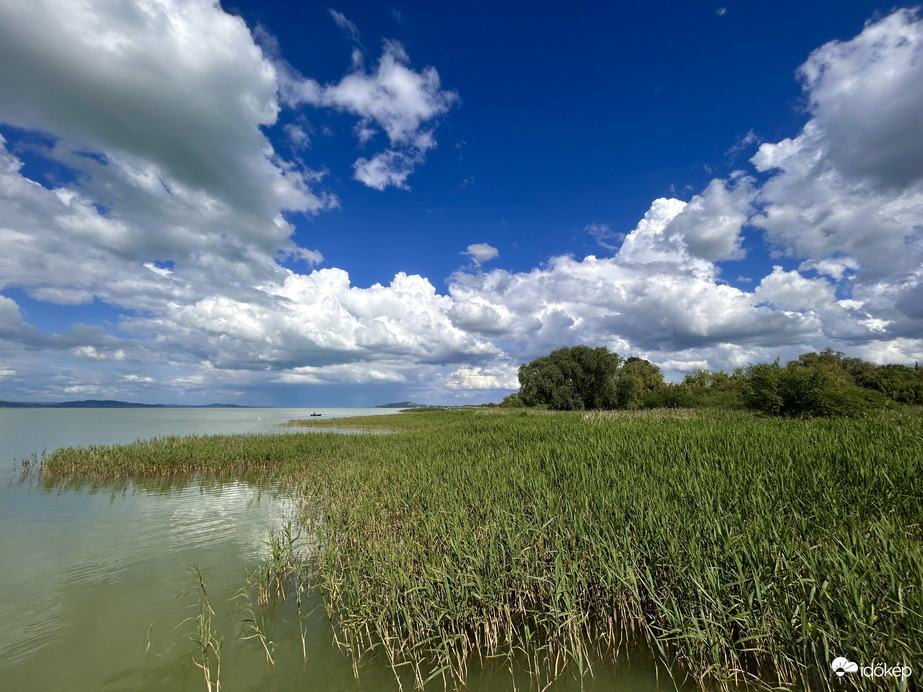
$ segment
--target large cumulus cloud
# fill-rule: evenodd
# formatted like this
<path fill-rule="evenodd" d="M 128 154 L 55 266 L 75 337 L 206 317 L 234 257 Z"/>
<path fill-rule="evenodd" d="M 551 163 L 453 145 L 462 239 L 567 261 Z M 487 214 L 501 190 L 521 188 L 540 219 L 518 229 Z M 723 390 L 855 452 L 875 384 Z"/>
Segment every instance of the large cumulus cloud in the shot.
<path fill-rule="evenodd" d="M 923 24 L 915 11 L 901 10 L 868 25 L 853 40 L 826 44 L 814 52 L 797 72 L 805 92 L 809 118 L 798 136 L 775 143 L 763 143 L 751 161 L 762 180 L 740 171 L 726 180 L 716 179 L 687 203 L 676 199 L 657 199 L 612 258 L 553 258 L 545 267 L 525 273 L 458 274 L 450 290 L 456 301 L 452 315 L 457 324 L 494 339 L 507 339 L 526 359 L 560 344 L 602 343 L 621 351 L 640 353 L 676 371 L 683 365 L 731 367 L 744 362 L 832 344 L 876 361 L 909 362 L 923 358 L 923 282 L 923 50 Z M 800 261 L 797 270 L 774 266 L 749 293 L 726 284 L 720 277 L 727 262 L 745 257 L 743 239 L 746 228 L 760 230 L 776 258 Z"/>
<path fill-rule="evenodd" d="M 66 305 L 107 305 L 108 324 L 73 325 L 65 334 L 43 334 L 10 295 L 0 295 L 0 381 L 25 397 L 47 398 L 50 393 L 144 396 L 160 387 L 214 397 L 269 384 L 393 383 L 440 398 L 515 388 L 515 366 L 561 345 L 588 343 L 652 359 L 673 375 L 700 367 L 729 368 L 832 344 L 875 361 L 923 361 L 923 105 L 923 22 L 906 9 L 867 25 L 855 39 L 821 46 L 799 71 L 808 106 L 807 123 L 793 138 L 760 146 L 750 170 L 714 180 L 690 200 L 657 199 L 634 229 L 605 229 L 611 257 L 554 257 L 532 271 L 484 270 L 502 261 L 487 243 L 467 246 L 468 267 L 457 270 L 441 293 L 429 278 L 399 273 L 388 285 L 355 286 L 345 270 L 329 267 L 293 271 L 280 263 L 286 253 L 319 264 L 320 254 L 294 245 L 286 212 L 318 213 L 337 204 L 316 172 L 278 156 L 262 129 L 276 123 L 280 107 L 312 106 L 353 113 L 361 140 L 383 133 L 388 148 L 355 162 L 354 176 L 371 188 L 402 187 L 434 142 L 432 125 L 459 97 L 442 89 L 435 68 L 413 71 L 402 45 L 386 42 L 376 68 L 366 71 L 359 55 L 340 82 L 325 85 L 293 72 L 278 55 L 267 57 L 241 20 L 201 0 L 0 5 L 0 121 L 29 132 L 13 145 L 0 137 L 0 290 L 22 291 L 29 299 Z M 722 274 L 747 255 L 747 237 L 766 243 L 776 258 L 748 291 L 727 284 Z M 38 181 L 24 173 L 25 153 L 59 163 L 71 175 Z"/>
<path fill-rule="evenodd" d="M 811 117 L 799 135 L 774 144 L 763 144 L 751 161 L 757 170 L 771 175 L 759 191 L 759 211 L 752 223 L 763 229 L 779 255 L 802 259 L 801 270 L 831 277 L 849 297 L 855 325 L 865 326 L 852 334 L 860 343 L 873 336 L 877 341 L 923 335 L 923 317 L 917 308 L 923 261 L 923 107 L 923 25 L 916 11 L 901 10 L 870 24 L 853 40 L 826 44 L 813 53 L 799 71 Z M 921 350 L 918 346 L 909 350 L 918 358 Z"/>
<path fill-rule="evenodd" d="M 131 2 L 58 3 L 38 0 L 27 3 L 4 3 L 0 9 L 0 120 L 18 127 L 50 133 L 57 143 L 45 153 L 86 174 L 96 202 L 115 207 L 169 201 L 181 215 L 197 208 L 210 208 L 210 225 L 195 217 L 198 229 L 229 226 L 250 242 L 280 243 L 289 232 L 271 223 L 280 209 L 315 212 L 333 202 L 310 191 L 310 175 L 280 165 L 261 127 L 274 124 L 279 110 L 275 67 L 264 58 L 244 22 L 207 0 L 147 0 Z"/>
<path fill-rule="evenodd" d="M 716 281 L 716 265 L 693 255 L 681 233 L 669 230 L 689 206 L 678 200 L 659 199 L 625 240 L 620 251 L 613 258 L 554 257 L 547 266 L 525 273 L 511 273 L 501 270 L 477 274 L 457 273 L 449 290 L 455 302 L 451 315 L 456 324 L 510 345 L 510 349 L 528 360 L 560 345 L 582 343 L 603 344 L 622 354 L 645 355 L 659 361 L 675 360 L 681 354 L 723 345 L 735 345 L 717 364 L 725 366 L 734 360 L 734 353 L 754 354 L 782 346 L 807 343 L 822 336 L 822 318 L 814 311 L 791 310 L 789 304 L 768 305 L 764 295 L 744 291 Z"/>

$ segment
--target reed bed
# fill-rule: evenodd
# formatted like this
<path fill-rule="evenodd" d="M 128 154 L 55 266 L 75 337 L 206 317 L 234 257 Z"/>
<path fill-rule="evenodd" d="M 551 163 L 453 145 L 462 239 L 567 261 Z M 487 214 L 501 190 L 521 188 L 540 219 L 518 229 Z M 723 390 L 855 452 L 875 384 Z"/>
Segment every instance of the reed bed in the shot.
<path fill-rule="evenodd" d="M 829 663 L 839 654 L 858 662 L 921 667 L 923 653 L 923 414 L 912 411 L 859 420 L 773 420 L 739 412 L 641 413 L 612 416 L 527 411 L 467 410 L 426 412 L 349 421 L 349 427 L 388 428 L 392 435 L 287 435 L 256 437 L 166 438 L 122 447 L 59 450 L 43 459 L 40 472 L 49 480 L 188 474 L 255 474 L 295 483 L 304 499 L 303 531 L 312 536 L 309 568 L 302 571 L 322 593 L 340 645 L 353 656 L 358 672 L 365 655 L 384 654 L 402 680 L 411 677 L 417 687 L 436 679 L 449 687 L 463 685 L 469 667 L 496 657 L 524 662 L 540 688 L 562 675 L 586 675 L 599 656 L 611 656 L 623 643 L 643 640 L 678 672 L 708 686 L 755 685 L 838 689 L 862 680 L 834 676 Z M 336 427 L 337 421 L 311 422 L 311 427 Z"/>

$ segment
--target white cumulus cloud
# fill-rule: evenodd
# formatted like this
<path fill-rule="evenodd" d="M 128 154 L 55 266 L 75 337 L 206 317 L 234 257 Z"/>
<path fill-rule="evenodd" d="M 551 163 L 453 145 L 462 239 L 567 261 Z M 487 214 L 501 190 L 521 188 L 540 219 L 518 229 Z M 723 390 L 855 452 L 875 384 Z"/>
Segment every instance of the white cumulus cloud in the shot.
<path fill-rule="evenodd" d="M 210 0 L 164 0 L 137 2 L 106 0 L 90 3 L 66 3 L 38 0 L 27 3 L 0 4 L 0 120 L 18 127 L 50 133 L 59 140 L 46 154 L 82 171 L 99 184 L 92 187 L 99 201 L 112 205 L 139 204 L 151 196 L 161 196 L 178 205 L 209 205 L 228 215 L 230 206 L 241 219 L 233 226 L 254 240 L 262 240 L 263 224 L 281 209 L 314 212 L 331 203 L 311 191 L 306 176 L 275 164 L 272 148 L 260 128 L 276 123 L 278 111 L 276 70 L 257 46 L 242 19 L 226 13 Z"/>
<path fill-rule="evenodd" d="M 354 178 L 369 187 L 381 191 L 391 186 L 401 189 L 410 189 L 405 180 L 413 173 L 415 165 L 419 162 L 419 158 L 402 153 L 393 151 L 389 149 L 376 155 L 370 159 L 360 157 L 354 164 Z"/>
<path fill-rule="evenodd" d="M 492 260 L 499 256 L 498 249 L 486 243 L 478 243 L 469 245 L 463 254 L 467 255 L 475 264 L 479 266 L 484 263 Z"/>
<path fill-rule="evenodd" d="M 361 62 L 353 61 L 353 70 L 335 84 L 322 85 L 315 80 L 303 77 L 289 68 L 282 69 L 282 93 L 288 104 L 294 106 L 301 104 L 330 108 L 350 113 L 359 118 L 356 133 L 363 143 L 369 141 L 379 130 L 384 132 L 390 144 L 388 149 L 369 158 L 361 157 L 354 165 L 355 178 L 372 188 L 382 190 L 389 186 L 407 189 L 406 180 L 416 165 L 423 163 L 426 152 L 437 145 L 430 124 L 446 112 L 459 100 L 456 92 L 442 89 L 438 72 L 433 66 L 418 72 L 410 68 L 410 59 L 401 43 L 386 40 L 377 65 L 373 72 L 364 71 Z"/>
<path fill-rule="evenodd" d="M 445 386 L 450 390 L 514 390 L 519 388 L 518 377 L 518 369 L 514 366 L 509 365 L 505 366 L 485 367 L 478 366 L 460 367 L 445 377 Z"/>
<path fill-rule="evenodd" d="M 819 47 L 799 71 L 809 110 L 802 132 L 778 142 L 764 142 L 751 161 L 762 182 L 743 173 L 713 180 L 689 200 L 657 198 L 633 229 L 593 223 L 585 228 L 614 256 L 554 257 L 530 271 L 485 270 L 499 251 L 489 243 L 471 243 L 463 253 L 474 263 L 452 275 L 441 293 L 429 278 L 400 272 L 386 285 L 356 286 L 343 268 L 317 268 L 323 256 L 293 243 L 289 212 L 316 213 L 338 203 L 320 190 L 322 175 L 279 157 L 261 129 L 276 124 L 280 106 L 310 105 L 352 114 L 366 146 L 382 135 L 388 144 L 354 162 L 354 177 L 373 189 L 403 188 L 435 142 L 434 127 L 459 98 L 442 88 L 436 68 L 414 70 L 402 45 L 387 41 L 377 65 L 368 71 L 358 59 L 339 83 L 321 84 L 264 55 L 244 23 L 208 0 L 69 3 L 0 4 L 0 120 L 35 134 L 29 153 L 64 165 L 76 172 L 72 181 L 30 180 L 16 148 L 0 137 L 0 290 L 14 288 L 34 300 L 76 306 L 98 301 L 113 309 L 116 328 L 76 324 L 58 334 L 40 334 L 13 299 L 0 295 L 0 378 L 36 399 L 52 391 L 102 395 L 166 386 L 185 393 L 238 392 L 262 384 L 397 384 L 420 392 L 452 395 L 516 388 L 515 366 L 563 345 L 586 343 L 652 359 L 674 377 L 697 367 L 728 368 L 832 345 L 877 362 L 923 361 L 923 77 L 920 67 L 923 25 L 914 12 L 903 9 L 867 25 L 856 38 Z M 777 258 L 775 269 L 739 268 L 749 234 L 760 234 Z M 728 285 L 719 278 L 726 267 L 754 278 L 751 291 Z M 307 124 L 288 127 L 288 138 L 300 151 L 309 145 Z M 297 258 L 309 265 L 300 272 L 281 266 L 282 258 Z M 350 20 L 330 12 L 349 34 Z"/>
<path fill-rule="evenodd" d="M 869 25 L 856 37 L 846 42 L 832 42 L 816 50 L 798 72 L 809 103 L 811 118 L 798 136 L 775 143 L 764 143 L 751 160 L 758 171 L 774 173 L 758 194 L 763 212 L 754 219 L 783 254 L 819 263 L 846 256 L 861 278 L 899 277 L 918 268 L 923 258 L 923 228 L 918 220 L 923 216 L 923 118 L 918 117 L 923 107 L 923 24 L 914 11 L 902 10 Z"/>

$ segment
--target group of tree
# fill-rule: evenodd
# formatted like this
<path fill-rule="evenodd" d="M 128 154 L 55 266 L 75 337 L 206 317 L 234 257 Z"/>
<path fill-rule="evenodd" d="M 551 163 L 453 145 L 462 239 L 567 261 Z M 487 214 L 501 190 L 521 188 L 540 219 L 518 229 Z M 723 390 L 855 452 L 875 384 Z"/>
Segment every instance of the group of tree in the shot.
<path fill-rule="evenodd" d="M 819 353 L 806 353 L 782 366 L 779 361 L 757 364 L 731 372 L 699 370 L 687 376 L 680 383 L 666 383 L 658 366 L 644 359 L 633 357 L 624 359 L 604 347 L 581 346 L 560 348 L 519 368 L 519 392 L 506 397 L 501 405 L 541 407 L 557 410 L 626 409 L 668 407 L 749 409 L 772 415 L 797 416 L 853 416 L 901 405 L 923 405 L 923 367 L 899 365 L 876 365 L 828 348 Z"/>
<path fill-rule="evenodd" d="M 559 410 L 614 409 L 642 409 L 651 394 L 665 386 L 664 379 L 659 367 L 643 359 L 632 357 L 624 359 L 602 347 L 593 348 L 581 345 L 573 347 L 562 347 L 519 368 L 520 391 L 506 398 L 501 406 L 538 406 Z"/>

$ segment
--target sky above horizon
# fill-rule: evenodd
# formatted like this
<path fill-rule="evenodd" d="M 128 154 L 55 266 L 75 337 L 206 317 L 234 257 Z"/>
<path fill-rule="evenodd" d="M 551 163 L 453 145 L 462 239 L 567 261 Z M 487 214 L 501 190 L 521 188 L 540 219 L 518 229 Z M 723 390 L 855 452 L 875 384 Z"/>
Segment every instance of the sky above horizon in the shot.
<path fill-rule="evenodd" d="M 518 388 L 517 367 L 558 347 L 585 344 L 651 360 L 673 381 L 698 368 L 728 369 L 829 347 L 878 363 L 923 363 L 923 21 L 918 7 L 865 2 L 568 3 L 504 4 L 225 2 L 198 0 L 0 0 L 0 399 L 34 401 L 110 398 L 150 403 L 226 403 L 286 406 L 363 406 L 404 399 L 436 404 L 494 402 Z"/>

